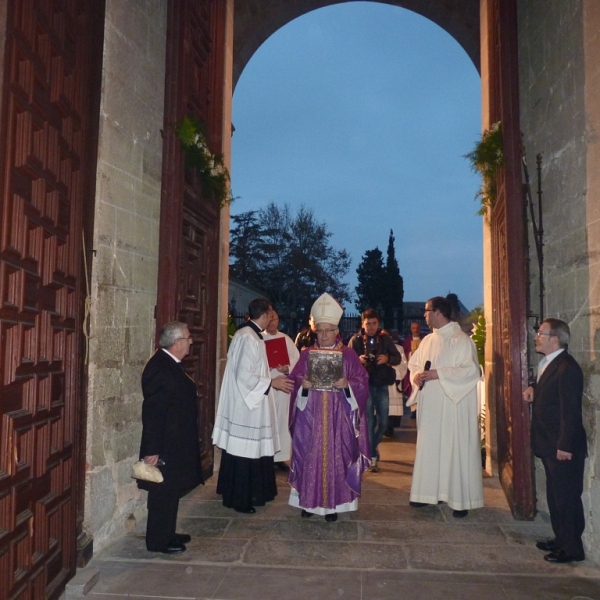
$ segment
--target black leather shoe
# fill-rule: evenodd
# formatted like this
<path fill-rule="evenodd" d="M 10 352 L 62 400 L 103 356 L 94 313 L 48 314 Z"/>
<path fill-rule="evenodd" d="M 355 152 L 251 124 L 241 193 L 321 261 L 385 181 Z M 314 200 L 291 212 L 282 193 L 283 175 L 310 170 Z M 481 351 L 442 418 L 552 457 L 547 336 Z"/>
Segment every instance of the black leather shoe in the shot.
<path fill-rule="evenodd" d="M 422 508 L 428 506 L 429 506 L 429 504 L 420 502 L 416 502 L 410 501 L 409 504 L 412 507 L 418 508 Z"/>
<path fill-rule="evenodd" d="M 176 533 L 174 539 L 174 543 L 185 544 L 191 542 L 191 536 L 188 534 L 180 534 Z"/>
<path fill-rule="evenodd" d="M 241 513 L 248 514 L 252 514 L 256 513 L 256 509 L 254 507 L 250 506 L 250 507 L 242 509 L 243 508 L 234 508 L 235 511 Z"/>
<path fill-rule="evenodd" d="M 328 522 L 336 522 L 338 517 L 337 513 L 333 513 L 325 515 L 325 520 Z"/>
<path fill-rule="evenodd" d="M 552 552 L 556 550 L 557 550 L 557 545 L 556 547 L 555 539 L 549 539 L 547 540 L 540 540 L 536 542 L 536 548 L 546 552 Z"/>
<path fill-rule="evenodd" d="M 313 516 L 313 513 L 311 513 L 303 509 L 302 508 L 301 517 L 304 518 L 309 518 Z"/>
<path fill-rule="evenodd" d="M 577 562 L 585 560 L 585 556 L 577 556 L 571 555 L 560 549 L 557 549 L 552 552 L 544 556 L 544 560 L 548 562 L 555 563 L 560 563 Z"/>
<path fill-rule="evenodd" d="M 463 518 L 467 516 L 469 511 L 467 510 L 453 510 L 453 517 L 458 518 Z"/>
<path fill-rule="evenodd" d="M 184 544 L 175 542 L 170 542 L 166 547 L 159 550 L 149 550 L 153 552 L 158 552 L 166 554 L 178 554 L 183 552 L 186 550 L 186 546 Z"/>

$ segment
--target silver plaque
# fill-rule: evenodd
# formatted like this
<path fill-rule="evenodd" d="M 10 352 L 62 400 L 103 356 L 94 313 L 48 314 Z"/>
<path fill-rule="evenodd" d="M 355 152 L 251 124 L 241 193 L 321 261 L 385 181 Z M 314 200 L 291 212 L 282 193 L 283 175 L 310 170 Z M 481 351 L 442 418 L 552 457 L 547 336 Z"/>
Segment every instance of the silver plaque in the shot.
<path fill-rule="evenodd" d="M 308 380 L 311 382 L 313 390 L 329 391 L 339 391 L 333 384 L 343 377 L 343 352 L 339 350 L 327 350 L 315 349 L 308 351 Z"/>

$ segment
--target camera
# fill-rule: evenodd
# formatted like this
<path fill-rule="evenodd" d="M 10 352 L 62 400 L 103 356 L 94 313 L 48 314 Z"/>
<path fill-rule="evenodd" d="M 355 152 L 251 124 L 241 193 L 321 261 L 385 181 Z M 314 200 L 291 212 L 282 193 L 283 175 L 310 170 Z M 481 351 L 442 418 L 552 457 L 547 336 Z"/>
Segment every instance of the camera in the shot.
<path fill-rule="evenodd" d="M 365 354 L 367 358 L 365 365 L 366 371 L 371 372 L 377 365 L 377 359 L 379 352 L 379 340 L 375 337 L 368 338 L 366 343 Z"/>

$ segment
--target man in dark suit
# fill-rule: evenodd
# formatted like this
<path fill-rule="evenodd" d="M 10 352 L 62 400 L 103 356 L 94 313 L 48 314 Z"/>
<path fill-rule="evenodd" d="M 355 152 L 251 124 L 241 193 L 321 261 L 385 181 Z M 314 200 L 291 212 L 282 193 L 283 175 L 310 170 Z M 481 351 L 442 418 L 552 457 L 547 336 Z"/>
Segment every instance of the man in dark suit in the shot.
<path fill-rule="evenodd" d="M 587 454 L 587 441 L 582 419 L 583 374 L 579 365 L 567 351 L 570 335 L 569 325 L 561 320 L 549 318 L 543 321 L 535 339 L 536 351 L 544 355 L 539 364 L 537 382 L 525 390 L 523 397 L 526 402 L 532 402 L 532 416 L 531 439 L 533 453 L 542 459 L 546 475 L 547 499 L 555 539 L 538 541 L 536 547 L 550 553 L 543 557 L 547 562 L 560 563 L 585 560 L 585 555 L 581 537 L 585 527 L 585 521 L 582 500 L 584 465 Z"/>
<path fill-rule="evenodd" d="M 149 551 L 173 554 L 185 551 L 185 544 L 192 539 L 188 534 L 176 534 L 176 526 L 179 498 L 187 491 L 203 482 L 200 467 L 197 398 L 196 384 L 186 373 L 181 360 L 189 353 L 192 341 L 187 325 L 180 322 L 166 323 L 161 331 L 159 339 L 159 348 L 145 366 L 142 376 L 142 387 L 144 399 L 142 406 L 142 417 L 143 427 L 140 454 L 140 459 L 160 469 L 165 479 L 161 484 L 138 480 L 138 486 L 148 491 L 148 515 L 146 537 L 146 546 Z"/>

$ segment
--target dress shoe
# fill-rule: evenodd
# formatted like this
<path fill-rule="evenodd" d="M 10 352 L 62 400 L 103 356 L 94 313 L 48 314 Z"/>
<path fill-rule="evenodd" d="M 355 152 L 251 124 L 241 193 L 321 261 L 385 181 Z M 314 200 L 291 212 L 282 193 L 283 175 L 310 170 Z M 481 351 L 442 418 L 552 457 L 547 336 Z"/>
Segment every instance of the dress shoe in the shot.
<path fill-rule="evenodd" d="M 275 463 L 274 463 L 276 468 L 281 471 L 284 472 L 289 472 L 290 470 L 289 466 L 284 462 L 277 462 Z"/>
<path fill-rule="evenodd" d="M 557 549 L 555 541 L 555 539 L 550 539 L 546 540 L 541 540 L 536 542 L 536 548 L 546 552 L 552 552 L 556 550 Z"/>
<path fill-rule="evenodd" d="M 180 534 L 176 533 L 173 541 L 176 543 L 182 544 L 186 544 L 190 542 L 191 542 L 191 536 L 188 534 Z"/>
<path fill-rule="evenodd" d="M 313 516 L 313 513 L 311 513 L 303 509 L 302 508 L 301 517 L 304 518 L 309 518 Z"/>
<path fill-rule="evenodd" d="M 248 514 L 252 514 L 256 513 L 256 509 L 252 506 L 251 506 L 247 508 L 234 508 L 235 511 L 241 513 Z"/>
<path fill-rule="evenodd" d="M 469 511 L 467 510 L 453 510 L 453 517 L 458 518 L 463 518 L 467 516 Z"/>
<path fill-rule="evenodd" d="M 338 517 L 337 513 L 333 513 L 325 515 L 325 520 L 328 522 L 336 522 Z"/>
<path fill-rule="evenodd" d="M 184 544 L 175 542 L 170 542 L 166 547 L 159 550 L 149 550 L 155 552 L 159 552 L 165 554 L 178 554 L 183 552 L 186 550 L 186 546 Z"/>
<path fill-rule="evenodd" d="M 418 508 L 422 508 L 430 505 L 427 503 L 410 501 L 409 504 L 412 507 Z"/>
<path fill-rule="evenodd" d="M 548 562 L 555 563 L 560 563 L 577 562 L 585 560 L 585 556 L 577 556 L 571 555 L 561 549 L 557 549 L 552 552 L 544 556 L 544 560 Z"/>

